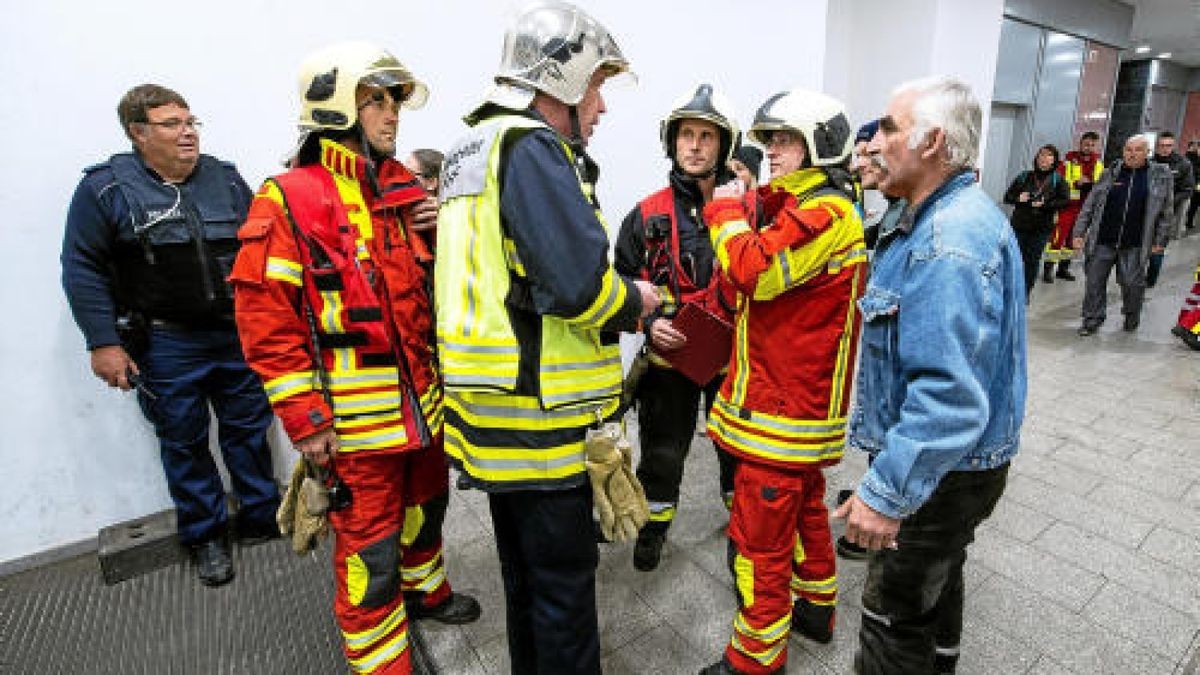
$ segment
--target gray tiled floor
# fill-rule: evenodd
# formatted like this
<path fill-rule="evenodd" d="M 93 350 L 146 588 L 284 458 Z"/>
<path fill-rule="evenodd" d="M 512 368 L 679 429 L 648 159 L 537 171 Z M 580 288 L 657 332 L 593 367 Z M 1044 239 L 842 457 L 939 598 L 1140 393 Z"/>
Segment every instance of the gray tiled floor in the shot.
<path fill-rule="evenodd" d="M 1030 386 L 1024 442 L 1005 498 L 971 550 L 962 673 L 1052 675 L 1196 673 L 1200 649 L 1200 355 L 1189 351 L 1168 333 L 1200 256 L 1199 236 L 1172 244 L 1163 281 L 1149 295 L 1140 330 L 1131 334 L 1120 331 L 1119 296 L 1110 293 L 1110 320 L 1094 338 L 1076 338 L 1082 281 L 1037 285 L 1030 310 Z M 698 437 L 685 475 L 684 498 L 660 568 L 650 575 L 633 570 L 630 545 L 603 546 L 599 582 L 603 664 L 607 673 L 692 673 L 718 656 L 727 639 L 735 605 L 724 563 L 724 510 L 718 499 L 715 462 L 706 440 Z M 478 593 L 487 613 L 479 623 L 460 628 L 426 624 L 426 636 L 445 673 L 507 673 L 502 594 L 485 498 L 477 492 L 454 492 L 447 533 L 448 561 L 455 586 Z M 856 642 L 863 563 L 842 562 L 839 622 L 832 645 L 821 645 L 792 638 L 789 673 L 848 673 Z M 851 456 L 829 474 L 830 492 L 853 483 L 864 469 L 863 457 Z"/>

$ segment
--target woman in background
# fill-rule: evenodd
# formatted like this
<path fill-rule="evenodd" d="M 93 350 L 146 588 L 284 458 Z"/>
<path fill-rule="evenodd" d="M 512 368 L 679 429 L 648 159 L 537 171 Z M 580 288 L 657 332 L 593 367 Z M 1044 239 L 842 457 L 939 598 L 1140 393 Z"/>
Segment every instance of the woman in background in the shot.
<path fill-rule="evenodd" d="M 1023 171 L 1014 180 L 1005 193 L 1004 203 L 1014 206 L 1011 222 L 1022 254 L 1027 303 L 1036 280 L 1040 258 L 1054 226 L 1056 212 L 1069 202 L 1069 193 L 1066 183 L 1057 172 L 1060 156 L 1058 149 L 1052 143 L 1041 147 L 1035 157 L 1032 170 Z"/>

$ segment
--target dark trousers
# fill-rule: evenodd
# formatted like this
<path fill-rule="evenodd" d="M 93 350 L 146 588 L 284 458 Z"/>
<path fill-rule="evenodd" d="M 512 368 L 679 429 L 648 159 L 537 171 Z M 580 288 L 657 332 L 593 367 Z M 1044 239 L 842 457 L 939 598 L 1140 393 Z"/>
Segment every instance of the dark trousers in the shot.
<path fill-rule="evenodd" d="M 1106 319 L 1107 282 L 1114 265 L 1117 270 L 1117 280 L 1122 292 L 1122 314 L 1139 317 L 1144 299 L 1146 266 L 1141 262 L 1141 248 L 1127 248 L 1119 249 L 1112 246 L 1097 244 L 1085 260 L 1086 283 L 1082 311 L 1083 325 L 1096 327 Z"/>
<path fill-rule="evenodd" d="M 668 529 L 678 502 L 685 461 L 695 435 L 696 419 L 702 394 L 707 414 L 724 378 L 719 376 L 702 388 L 676 370 L 651 366 L 641 379 L 637 392 L 639 441 L 641 454 L 637 469 L 637 476 L 651 505 L 651 520 L 645 527 L 664 532 Z M 719 463 L 720 487 L 723 497 L 731 497 L 733 490 L 735 459 L 714 444 Z"/>
<path fill-rule="evenodd" d="M 1196 227 L 1195 215 L 1200 204 L 1200 189 L 1192 193 L 1190 200 L 1190 205 L 1188 208 L 1188 213 L 1184 224 L 1186 229 L 1190 230 Z"/>
<path fill-rule="evenodd" d="M 1021 254 L 1024 267 L 1025 293 L 1027 301 L 1036 282 L 1038 274 L 1040 261 L 1050 235 L 1051 231 L 1027 230 L 1014 230 Z"/>
<path fill-rule="evenodd" d="M 274 416 L 258 376 L 245 363 L 236 331 L 232 329 L 183 331 L 153 329 L 147 347 L 136 359 L 149 390 L 158 398 L 152 401 L 140 391 L 138 397 L 142 410 L 155 427 L 169 491 L 176 508 L 179 539 L 186 544 L 199 543 L 224 534 L 227 526 L 225 493 L 216 463 L 209 449 L 210 402 L 218 422 L 218 439 L 233 491 L 239 502 L 239 520 L 248 525 L 273 525 L 279 501 L 266 434 Z"/>
<path fill-rule="evenodd" d="M 962 630 L 963 591 L 963 568 L 966 558 L 966 547 L 973 541 L 975 528 L 990 515 L 1005 488 L 1008 464 L 995 469 L 973 472 L 950 472 L 941 481 L 929 499 L 916 513 L 902 521 L 897 537 L 897 549 L 872 552 L 862 599 L 863 611 L 859 651 L 855 659 L 855 671 L 861 675 L 927 675 L 934 672 L 935 649 L 942 654 L 956 654 Z"/>
<path fill-rule="evenodd" d="M 512 673 L 519 675 L 544 675 L 597 674 L 601 672 L 595 585 L 598 551 L 593 532 L 591 488 L 585 485 L 567 490 L 535 490 L 489 494 L 489 502 L 505 590 L 507 634 Z"/>

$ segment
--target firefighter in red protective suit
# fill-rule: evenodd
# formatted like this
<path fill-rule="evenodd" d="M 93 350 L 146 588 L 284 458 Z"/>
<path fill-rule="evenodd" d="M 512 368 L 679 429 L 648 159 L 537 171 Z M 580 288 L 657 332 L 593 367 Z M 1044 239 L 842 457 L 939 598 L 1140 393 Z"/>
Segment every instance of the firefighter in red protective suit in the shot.
<path fill-rule="evenodd" d="M 481 611 L 474 598 L 451 592 L 443 566 L 441 528 L 448 500 L 448 469 L 442 446 L 442 393 L 433 350 L 428 237 L 436 219 L 437 205 L 394 156 L 399 107 L 421 108 L 428 89 L 389 53 L 369 43 L 336 44 L 311 55 L 302 68 L 300 82 L 302 140 L 290 171 L 265 181 L 238 236 L 243 244 L 230 278 L 235 287 L 236 317 L 246 359 L 262 379 L 269 398 L 287 433 L 308 461 L 324 466 L 350 490 L 349 505 L 328 514 L 334 534 L 335 610 L 350 666 L 357 672 L 410 673 L 407 626 L 409 616 L 462 624 L 476 619 Z"/>
<path fill-rule="evenodd" d="M 704 213 L 722 270 L 739 291 L 734 348 L 727 376 L 713 407 L 708 427 L 711 438 L 738 458 L 730 532 L 739 609 L 723 659 L 703 670 L 703 674 L 784 672 L 789 629 L 822 643 L 831 640 L 836 596 L 835 563 L 821 468 L 838 462 L 842 455 L 860 324 L 855 305 L 865 282 L 867 260 L 861 221 L 853 204 L 854 190 L 847 168 L 853 134 L 841 103 L 820 93 L 797 90 L 776 94 L 759 108 L 749 136 L 766 147 L 772 180 L 756 194 L 743 195 L 738 181 L 718 187 Z"/>
<path fill-rule="evenodd" d="M 1079 213 L 1094 183 L 1098 181 L 1105 168 L 1097 152 L 1099 138 L 1097 132 L 1087 131 L 1080 136 L 1080 149 L 1068 152 L 1065 159 L 1058 167 L 1070 191 L 1068 205 L 1058 212 L 1054 231 L 1046 247 L 1043 265 L 1043 283 L 1053 283 L 1054 277 L 1072 282 L 1076 278 L 1069 269 L 1073 253 L 1071 233 Z M 1057 263 L 1057 272 L 1053 269 Z"/>
<path fill-rule="evenodd" d="M 637 476 L 646 493 L 651 516 L 638 535 L 633 558 L 635 568 L 648 572 L 658 566 L 665 537 L 676 512 L 685 460 L 695 433 L 696 415 L 701 398 L 708 411 L 724 376 L 718 375 L 702 386 L 672 368 L 667 358 L 687 340 L 672 324 L 672 319 L 685 304 L 694 303 L 731 322 L 734 296 L 730 284 L 721 284 L 711 243 L 700 215 L 717 185 L 735 177 L 727 165 L 741 140 L 735 115 L 728 101 L 709 84 L 700 84 L 680 99 L 660 126 L 660 137 L 667 157 L 673 161 L 668 186 L 643 199 L 625 218 L 615 245 L 614 267 L 619 274 L 655 283 L 663 300 L 661 308 L 644 321 L 649 365 L 636 390 L 640 452 Z M 734 462 L 731 456 L 717 447 L 722 495 L 728 505 L 732 499 Z"/>
<path fill-rule="evenodd" d="M 1198 264 L 1194 278 L 1194 283 L 1179 313 L 1176 325 L 1172 327 L 1171 332 L 1193 350 L 1200 351 L 1200 264 Z"/>

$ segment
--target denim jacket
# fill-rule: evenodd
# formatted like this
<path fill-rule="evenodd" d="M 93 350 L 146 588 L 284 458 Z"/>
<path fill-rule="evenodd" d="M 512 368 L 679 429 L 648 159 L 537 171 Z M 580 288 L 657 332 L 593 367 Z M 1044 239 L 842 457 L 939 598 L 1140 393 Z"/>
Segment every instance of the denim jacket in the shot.
<path fill-rule="evenodd" d="M 858 303 L 863 317 L 862 350 L 848 445 L 869 452 L 874 460 L 858 489 L 858 496 L 876 511 L 893 518 L 905 518 L 919 509 L 948 471 L 986 470 L 1006 464 L 1017 451 L 1024 412 L 1027 382 L 1024 287 L 1020 252 L 1005 216 L 976 184 L 968 171 L 951 178 L 880 237 L 867 290 Z"/>

